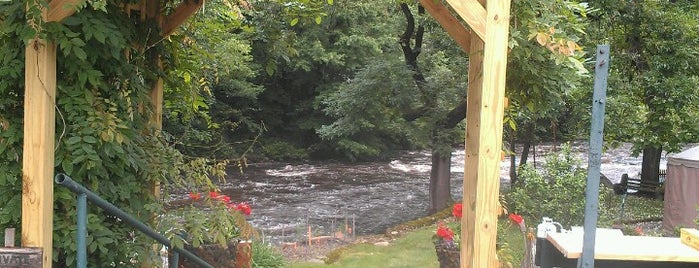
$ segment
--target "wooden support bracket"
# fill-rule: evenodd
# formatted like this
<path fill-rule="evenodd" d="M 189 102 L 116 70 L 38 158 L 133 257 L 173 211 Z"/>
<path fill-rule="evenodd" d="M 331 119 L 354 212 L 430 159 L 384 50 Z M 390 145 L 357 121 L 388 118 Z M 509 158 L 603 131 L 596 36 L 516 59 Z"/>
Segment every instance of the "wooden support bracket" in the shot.
<path fill-rule="evenodd" d="M 173 12 L 164 18 L 163 25 L 162 29 L 163 37 L 167 36 L 171 34 L 181 25 L 204 4 L 204 0 L 187 0 L 178 5 Z"/>
<path fill-rule="evenodd" d="M 76 9 L 74 8 L 86 0 L 51 0 L 49 4 L 48 12 L 46 20 L 50 22 L 56 22 L 60 21 L 69 16 L 75 13 Z"/>
<path fill-rule="evenodd" d="M 440 1 L 428 0 L 420 0 L 421 5 L 432 15 L 445 30 L 466 53 L 469 53 L 471 32 L 450 12 L 448 8 L 443 5 Z"/>
<path fill-rule="evenodd" d="M 450 6 L 466 21 L 468 25 L 471 29 L 481 40 L 485 39 L 486 10 L 483 5 L 476 0 L 447 0 Z"/>

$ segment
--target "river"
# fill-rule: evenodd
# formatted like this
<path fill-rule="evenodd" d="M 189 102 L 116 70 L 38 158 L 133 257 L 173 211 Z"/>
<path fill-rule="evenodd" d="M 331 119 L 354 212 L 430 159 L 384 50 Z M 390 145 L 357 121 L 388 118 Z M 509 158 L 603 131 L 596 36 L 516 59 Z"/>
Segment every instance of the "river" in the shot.
<path fill-rule="evenodd" d="M 328 235 L 347 227 L 353 227 L 357 235 L 381 233 L 391 226 L 426 215 L 431 156 L 428 151 L 405 152 L 392 161 L 363 163 L 310 162 L 300 164 L 278 163 L 258 163 L 249 165 L 244 173 L 230 172 L 226 183 L 221 186 L 222 190 L 236 201 L 248 201 L 254 209 L 249 221 L 267 236 L 284 241 L 299 239 L 306 235 L 310 225 L 314 235 Z M 605 151 L 602 157 L 601 173 L 617 182 L 624 172 L 634 176 L 641 170 L 641 158 L 630 156 L 630 144 L 624 144 L 620 147 Z M 461 199 L 464 167 L 464 151 L 456 148 L 452 155 L 452 195 L 454 199 Z M 587 160 L 587 144 L 583 142 L 573 143 L 573 151 L 585 167 Z M 543 156 L 554 150 L 552 143 L 536 146 L 536 161 L 539 165 L 544 160 Z M 501 183 L 509 184 L 509 157 L 500 163 Z M 660 166 L 665 167 L 664 155 Z M 534 155 L 530 155 L 530 164 L 534 159 Z"/>

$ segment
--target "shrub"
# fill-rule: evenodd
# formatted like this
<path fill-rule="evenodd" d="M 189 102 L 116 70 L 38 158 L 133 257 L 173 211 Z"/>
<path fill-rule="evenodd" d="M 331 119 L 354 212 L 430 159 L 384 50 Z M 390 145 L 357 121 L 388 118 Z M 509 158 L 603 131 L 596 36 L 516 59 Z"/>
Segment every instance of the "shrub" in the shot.
<path fill-rule="evenodd" d="M 253 263 L 253 267 L 258 268 L 269 268 L 284 267 L 284 260 L 282 255 L 276 250 L 269 245 L 264 243 L 260 241 L 256 241 L 252 243 L 252 252 L 253 256 L 252 259 Z"/>
<path fill-rule="evenodd" d="M 564 144 L 561 148 L 560 152 L 548 155 L 542 169 L 536 169 L 528 164 L 523 166 L 518 173 L 520 179 L 506 195 L 507 201 L 513 211 L 526 217 L 528 222 L 534 224 L 540 222 L 542 217 L 549 217 L 560 223 L 565 227 L 573 225 L 582 225 L 584 218 L 585 194 L 587 171 L 580 167 L 580 161 L 573 156 L 570 144 Z M 600 196 L 600 211 L 605 211 L 611 203 L 604 201 L 609 199 L 610 192 L 601 187 Z M 600 213 L 600 221 L 608 221 L 610 214 Z"/>

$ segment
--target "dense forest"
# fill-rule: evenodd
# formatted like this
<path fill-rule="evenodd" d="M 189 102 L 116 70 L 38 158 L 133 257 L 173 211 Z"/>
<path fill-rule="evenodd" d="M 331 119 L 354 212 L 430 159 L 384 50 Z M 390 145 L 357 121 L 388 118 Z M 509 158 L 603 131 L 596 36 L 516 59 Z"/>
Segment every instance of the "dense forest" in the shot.
<path fill-rule="evenodd" d="M 440 174 L 454 147 L 463 146 L 468 57 L 416 1 L 397 0 L 297 0 L 213 0 L 168 38 L 159 38 L 157 24 L 141 25 L 122 7 L 130 1 L 87 1 L 76 14 L 60 22 L 43 22 L 37 8 L 22 1 L 0 1 L 0 180 L 0 227 L 18 225 L 21 189 L 24 44 L 35 38 L 46 38 L 58 44 L 56 171 L 71 174 L 128 210 L 139 211 L 153 199 L 143 195 L 143 183 L 164 182 L 189 190 L 212 188 L 210 178 L 222 177 L 225 166 L 258 161 L 307 161 L 312 160 L 369 161 L 388 158 L 403 150 L 431 150 L 433 157 L 433 174 Z M 656 180 L 661 153 L 677 151 L 685 143 L 699 141 L 699 43 L 699 4 L 694 1 L 607 0 L 584 2 L 557 0 L 531 1 L 515 0 L 512 4 L 506 91 L 509 102 L 503 127 L 507 154 L 518 144 L 526 148 L 518 158 L 525 164 L 529 148 L 538 142 L 586 139 L 588 135 L 594 52 L 597 44 L 611 44 L 611 61 L 604 139 L 611 146 L 622 141 L 634 143 L 634 153 L 643 155 L 643 180 Z M 147 108 L 149 87 L 157 77 L 165 80 L 163 132 L 153 130 L 148 122 L 152 112 Z M 449 177 L 432 176 L 430 194 L 437 198 L 427 208 L 432 211 L 445 207 L 449 201 Z M 129 234 L 127 229 L 95 212 L 93 226 L 109 238 L 114 233 Z M 73 211 L 71 195 L 57 189 L 56 211 Z M 56 221 L 59 237 L 71 235 L 67 224 L 75 221 L 69 212 Z M 94 261 L 106 263 L 128 255 L 127 248 Z M 113 247 L 118 241 L 104 239 L 92 251 Z M 68 265 L 74 260 L 57 252 L 54 262 Z M 68 238 L 55 248 L 75 248 Z M 163 10 L 171 9 L 178 1 L 164 1 Z M 163 207 L 148 207 L 155 212 Z"/>
<path fill-rule="evenodd" d="M 186 115 L 175 109 L 167 113 L 166 130 L 178 139 L 181 149 L 188 153 L 219 158 L 233 158 L 245 152 L 254 159 L 299 160 L 332 158 L 363 161 L 388 157 L 397 150 L 428 148 L 461 144 L 463 125 L 459 126 L 465 96 L 467 56 L 417 4 L 411 1 L 337 1 L 322 7 L 319 17 L 290 18 L 281 4 L 261 1 L 234 9 L 213 3 L 182 31 L 190 38 L 191 53 L 205 52 L 210 56 L 181 63 L 192 69 L 190 82 L 201 87 L 200 114 Z M 507 86 L 510 105 L 507 112 L 506 140 L 511 143 L 531 144 L 543 141 L 582 139 L 588 134 L 589 101 L 591 94 L 591 54 L 597 44 L 611 43 L 613 60 L 607 123 L 607 141 L 634 142 L 638 153 L 654 148 L 658 151 L 676 151 L 680 144 L 696 140 L 698 128 L 691 123 L 696 116 L 696 69 L 693 63 L 697 53 L 694 47 L 697 23 L 692 1 L 656 1 L 651 4 L 643 1 L 594 1 L 587 3 L 564 1 L 514 1 Z M 247 141 L 256 142 L 251 153 Z"/>
<path fill-rule="evenodd" d="M 227 159 L 245 156 L 256 161 L 273 160 L 294 161 L 318 159 L 365 161 L 388 158 L 401 150 L 429 149 L 434 153 L 433 172 L 439 173 L 440 163 L 447 163 L 452 147 L 463 145 L 467 56 L 415 1 L 334 1 L 332 5 L 325 5 L 317 17 L 297 18 L 288 16 L 280 4 L 260 2 L 228 14 L 229 21 L 222 21 L 220 14 L 232 11 L 226 6 L 212 7 L 184 30 L 197 38 L 190 45 L 216 56 L 189 65 L 210 67 L 210 72 L 196 74 L 206 84 L 202 102 L 210 113 L 202 112 L 192 120 L 177 113 L 167 118 L 166 130 L 180 140 L 179 148 L 189 154 Z M 661 153 L 677 151 L 680 145 L 697 140 L 697 73 L 696 66 L 697 5 L 690 1 L 599 1 L 585 2 L 563 1 L 515 1 L 513 5 L 506 93 L 509 100 L 505 121 L 506 150 L 513 153 L 516 143 L 524 147 L 519 163 L 526 164 L 531 146 L 540 142 L 585 139 L 589 132 L 592 56 L 597 44 L 611 44 L 612 57 L 605 139 L 611 147 L 620 142 L 633 142 L 635 153 L 644 156 L 643 179 L 656 180 Z M 211 24 L 227 28 L 228 41 L 209 31 Z M 433 177 L 434 191 L 445 193 L 449 183 Z M 447 200 L 443 200 L 432 209 L 443 207 Z M 516 181 L 515 169 L 510 176 Z M 216 66 L 225 66 L 226 73 Z"/>

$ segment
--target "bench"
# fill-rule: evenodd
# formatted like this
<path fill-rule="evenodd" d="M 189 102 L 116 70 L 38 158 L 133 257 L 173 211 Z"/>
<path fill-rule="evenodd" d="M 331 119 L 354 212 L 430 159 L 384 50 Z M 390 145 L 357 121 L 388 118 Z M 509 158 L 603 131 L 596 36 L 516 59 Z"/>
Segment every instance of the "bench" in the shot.
<path fill-rule="evenodd" d="M 623 174 L 620 183 L 614 185 L 614 193 L 623 195 L 620 210 L 620 219 L 624 219 L 624 213 L 626 197 L 631 194 L 641 196 L 659 199 L 664 199 L 664 189 L 663 185 L 665 180 L 666 170 L 660 170 L 659 175 L 659 181 L 643 181 L 639 178 L 630 178 L 627 174 Z"/>
<path fill-rule="evenodd" d="M 643 181 L 639 178 L 630 178 L 627 174 L 623 174 L 620 183 L 614 185 L 614 192 L 619 195 L 627 195 L 629 194 L 662 199 L 664 194 L 664 190 L 663 186 L 665 178 L 666 172 L 665 170 L 660 170 L 659 177 L 659 181 Z"/>

